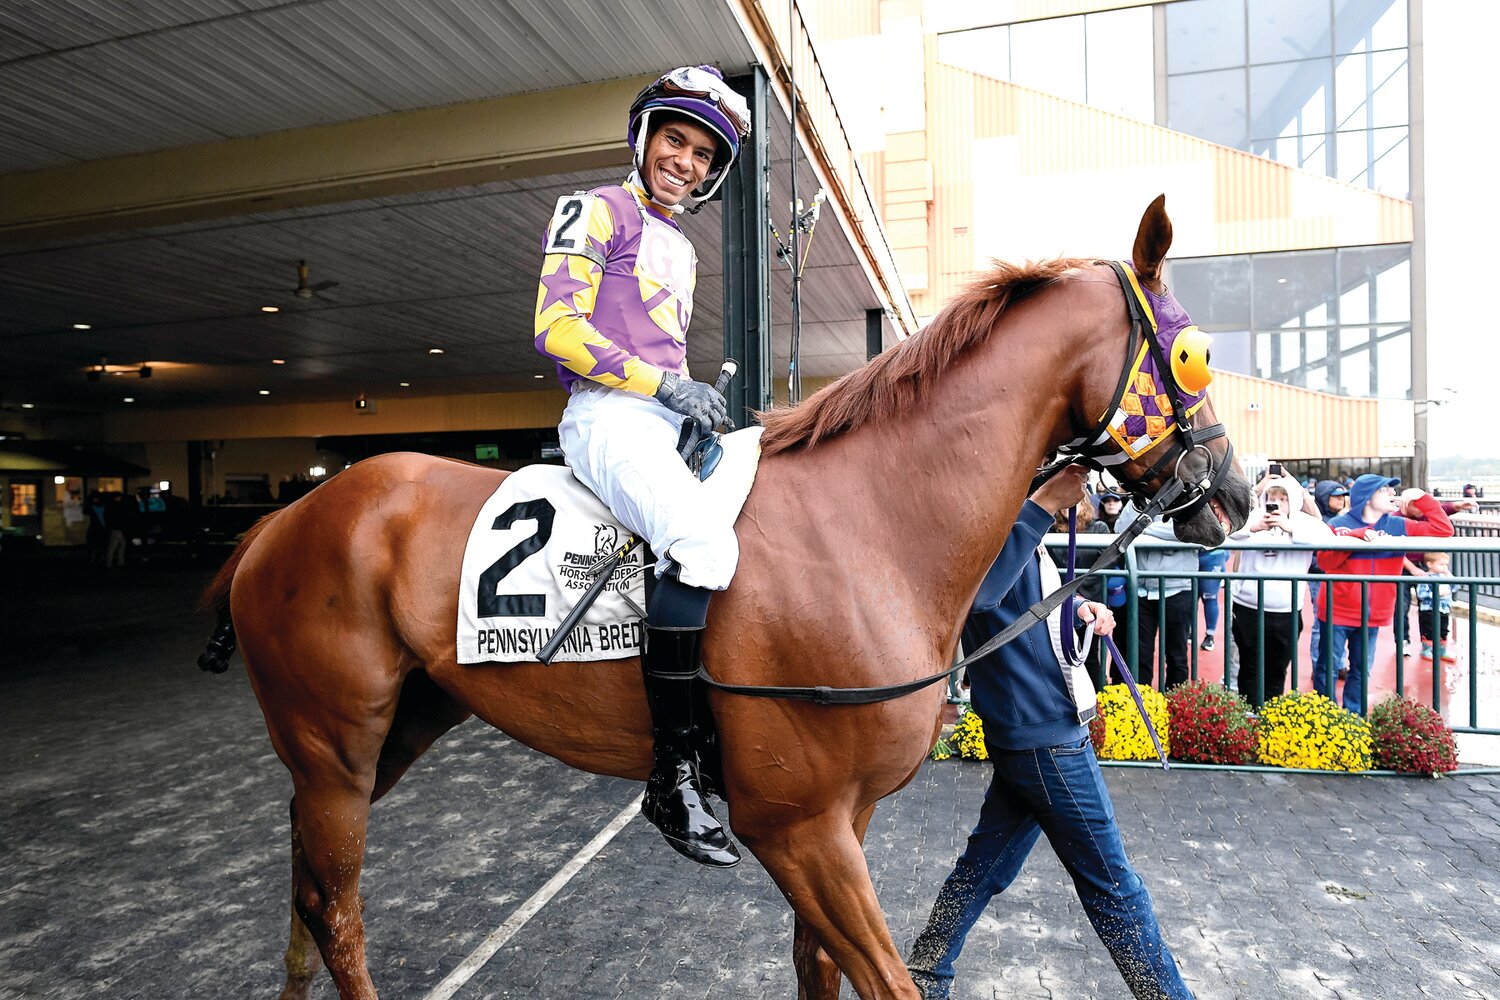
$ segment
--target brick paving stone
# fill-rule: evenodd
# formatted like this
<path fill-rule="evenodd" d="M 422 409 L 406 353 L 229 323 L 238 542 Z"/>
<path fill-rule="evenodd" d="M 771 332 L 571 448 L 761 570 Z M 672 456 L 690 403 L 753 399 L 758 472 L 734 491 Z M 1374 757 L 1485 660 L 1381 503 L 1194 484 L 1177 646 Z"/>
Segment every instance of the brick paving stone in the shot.
<path fill-rule="evenodd" d="M 40 624 L 0 653 L 0 998 L 273 997 L 281 984 L 288 904 L 287 776 L 272 754 L 243 670 L 208 677 L 193 667 L 207 624 L 179 610 L 203 576 L 135 576 L 124 593 L 91 584 L 81 592 L 93 610 L 62 646 L 43 642 Z M 1129 852 L 1146 881 L 1185 977 L 1201 998 L 1500 998 L 1500 778 L 1395 779 L 1105 768 Z M 575 772 L 472 722 L 443 740 L 373 812 L 363 881 L 371 972 L 386 998 L 422 997 L 640 791 L 635 784 Z M 728 873 L 694 868 L 636 818 L 460 990 L 458 998 L 722 998 L 744 1000 L 795 997 L 790 912 L 755 859 Z M 960 961 L 956 998 L 1119 998 L 1121 979 L 1089 925 L 1063 869 L 1043 840 L 1013 886 L 979 920 Z M 909 946 L 968 832 L 990 772 L 983 763 L 951 761 L 926 765 L 910 786 L 878 808 L 866 841 L 871 870 L 898 948 Z M 26 619 L 13 600 L 6 628 Z M 68 606 L 50 593 L 47 608 Z"/>

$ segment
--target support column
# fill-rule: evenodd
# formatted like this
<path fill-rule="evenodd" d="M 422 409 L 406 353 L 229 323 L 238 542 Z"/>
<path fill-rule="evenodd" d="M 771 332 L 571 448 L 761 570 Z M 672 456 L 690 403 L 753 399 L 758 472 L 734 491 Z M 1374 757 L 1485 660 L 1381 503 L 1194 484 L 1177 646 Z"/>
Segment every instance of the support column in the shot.
<path fill-rule="evenodd" d="M 883 351 L 883 328 L 884 310 L 879 308 L 871 308 L 866 310 L 866 360 L 871 360 Z"/>
<path fill-rule="evenodd" d="M 751 112 L 754 133 L 723 185 L 724 354 L 740 362 L 740 374 L 728 391 L 729 415 L 742 427 L 752 423 L 751 410 L 768 410 L 772 403 L 771 292 L 769 274 L 768 216 L 770 141 L 768 127 L 769 79 L 759 65 L 749 74 L 729 81 L 747 99 Z"/>

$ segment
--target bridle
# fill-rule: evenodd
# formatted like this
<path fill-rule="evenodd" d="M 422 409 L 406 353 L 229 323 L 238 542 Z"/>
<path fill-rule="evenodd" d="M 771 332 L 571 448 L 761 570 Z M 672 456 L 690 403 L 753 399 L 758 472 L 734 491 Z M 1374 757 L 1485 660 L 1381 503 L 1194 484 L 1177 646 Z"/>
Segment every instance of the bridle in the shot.
<path fill-rule="evenodd" d="M 1131 318 L 1125 361 L 1110 405 L 1092 429 L 1060 446 L 1032 481 L 1031 493 L 1070 464 L 1083 464 L 1114 476 L 1127 491 L 1136 509 L 1162 516 L 1193 517 L 1214 497 L 1233 467 L 1233 445 L 1222 422 L 1199 428 L 1191 422 L 1204 400 L 1189 405 L 1159 339 L 1156 317 L 1134 272 L 1117 261 L 1103 261 L 1113 270 L 1124 292 Z M 1123 435 L 1129 414 L 1124 403 L 1144 359 L 1151 357 L 1173 417 L 1160 434 L 1131 440 Z M 1182 448 L 1174 454 L 1169 449 L 1135 480 L 1118 474 L 1115 469 L 1159 447 L 1170 436 L 1175 436 Z M 1183 462 L 1195 452 L 1202 452 L 1207 463 L 1204 475 L 1194 480 L 1184 476 Z M 1206 443 L 1220 437 L 1226 438 L 1226 452 L 1218 464 Z M 1153 496 L 1146 484 L 1159 476 L 1169 463 L 1173 469 Z"/>

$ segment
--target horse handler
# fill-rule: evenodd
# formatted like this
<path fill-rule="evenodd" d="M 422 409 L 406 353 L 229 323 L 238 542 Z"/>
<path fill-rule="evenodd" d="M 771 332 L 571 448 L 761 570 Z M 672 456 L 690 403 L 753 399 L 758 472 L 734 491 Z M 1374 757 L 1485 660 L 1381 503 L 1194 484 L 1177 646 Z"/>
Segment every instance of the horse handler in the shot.
<path fill-rule="evenodd" d="M 1042 832 L 1071 876 L 1081 903 L 1135 998 L 1192 998 L 1162 937 L 1148 891 L 1130 863 L 1085 725 L 1094 712 L 1094 693 L 1085 671 L 1062 666 L 1060 608 L 1053 616 L 971 667 L 972 707 L 980 716 L 994 773 L 968 844 L 939 892 L 926 925 L 912 946 L 907 965 L 925 1000 L 949 998 L 955 963 L 968 933 L 992 898 L 1010 886 Z M 1000 554 L 983 581 L 963 631 L 966 648 L 978 648 L 1060 584 L 1054 563 L 1040 544 L 1057 513 L 1083 500 L 1086 468 L 1074 464 L 1057 476 L 1027 500 Z M 1112 633 L 1116 622 L 1106 605 L 1089 602 L 1077 604 L 1077 617 L 1101 637 Z"/>
<path fill-rule="evenodd" d="M 547 231 L 534 331 L 536 350 L 557 363 L 558 377 L 571 395 L 558 430 L 568 468 L 658 557 L 658 576 L 670 561 L 674 571 L 661 577 L 649 600 L 643 674 L 653 725 L 654 753 L 642 810 L 676 850 L 699 863 L 726 868 L 740 858 L 700 789 L 691 739 L 692 679 L 697 672 L 710 592 L 727 588 L 737 564 L 738 546 L 732 528 L 704 522 L 699 483 L 675 450 L 685 417 L 706 434 L 727 420 L 727 402 L 711 385 L 691 379 L 686 366 L 686 336 L 696 275 L 697 254 L 675 220 L 687 201 L 709 199 L 734 163 L 751 127 L 748 105 L 712 67 L 681 67 L 643 88 L 629 109 L 626 132 L 635 168 L 624 182 L 560 198 Z"/>

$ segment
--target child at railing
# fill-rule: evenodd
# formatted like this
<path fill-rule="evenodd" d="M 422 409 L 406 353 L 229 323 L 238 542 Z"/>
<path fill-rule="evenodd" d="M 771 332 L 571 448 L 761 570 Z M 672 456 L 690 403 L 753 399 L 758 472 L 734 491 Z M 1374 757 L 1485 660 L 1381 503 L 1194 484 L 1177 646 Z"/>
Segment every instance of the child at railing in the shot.
<path fill-rule="evenodd" d="M 1456 656 L 1445 644 L 1450 637 L 1451 585 L 1427 580 L 1415 586 L 1419 610 L 1418 628 L 1422 643 L 1422 659 L 1456 663 Z M 1441 552 L 1425 552 L 1422 557 L 1426 577 L 1451 577 L 1449 554 Z M 1434 636 L 1435 616 L 1437 628 Z"/>

